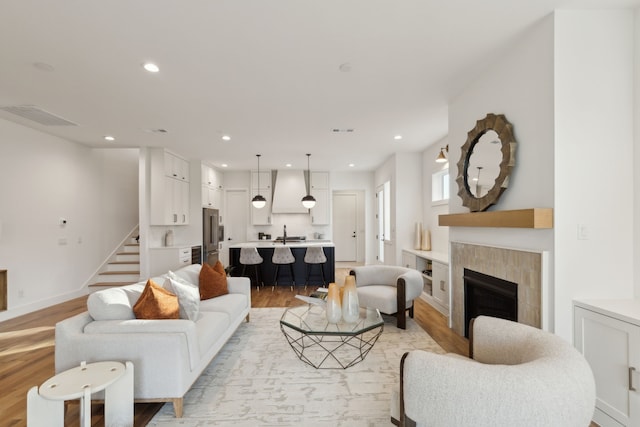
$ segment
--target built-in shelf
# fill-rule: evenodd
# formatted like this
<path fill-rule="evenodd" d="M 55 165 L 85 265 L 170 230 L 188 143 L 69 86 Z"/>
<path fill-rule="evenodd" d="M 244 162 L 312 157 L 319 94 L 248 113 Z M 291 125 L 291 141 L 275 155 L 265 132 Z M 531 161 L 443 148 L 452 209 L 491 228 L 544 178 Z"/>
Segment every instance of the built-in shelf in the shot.
<path fill-rule="evenodd" d="M 553 208 L 533 208 L 531 209 L 510 210 L 502 211 L 477 212 L 458 214 L 439 215 L 439 226 L 445 226 L 472 227 L 498 227 L 544 229 L 553 228 Z"/>

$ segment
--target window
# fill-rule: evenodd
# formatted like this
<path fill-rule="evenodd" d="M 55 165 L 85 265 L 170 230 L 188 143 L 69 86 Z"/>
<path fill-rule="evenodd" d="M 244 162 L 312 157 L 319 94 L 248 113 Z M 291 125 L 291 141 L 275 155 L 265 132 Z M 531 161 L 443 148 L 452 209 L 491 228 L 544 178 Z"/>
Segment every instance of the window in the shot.
<path fill-rule="evenodd" d="M 449 172 L 448 168 L 439 171 L 432 174 L 432 204 L 444 204 L 449 198 Z"/>
<path fill-rule="evenodd" d="M 378 232 L 377 237 L 378 243 L 377 248 L 379 262 L 384 262 L 384 248 L 385 242 L 389 242 L 391 238 L 391 226 L 390 215 L 391 207 L 390 196 L 391 190 L 390 181 L 386 181 L 382 186 L 378 187 L 376 192 L 377 204 L 377 220 Z"/>

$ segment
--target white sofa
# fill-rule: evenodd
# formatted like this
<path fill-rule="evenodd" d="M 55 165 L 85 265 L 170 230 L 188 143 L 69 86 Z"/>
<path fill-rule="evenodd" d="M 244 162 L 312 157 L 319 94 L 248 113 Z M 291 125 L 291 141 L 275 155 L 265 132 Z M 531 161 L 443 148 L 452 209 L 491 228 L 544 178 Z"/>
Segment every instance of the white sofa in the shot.
<path fill-rule="evenodd" d="M 144 288 L 146 282 L 99 291 L 89 296 L 88 311 L 59 322 L 55 331 L 55 368 L 57 373 L 79 365 L 81 361 L 91 362 L 109 360 L 132 361 L 134 366 L 134 397 L 137 402 L 173 402 L 176 417 L 181 417 L 183 397 L 210 362 L 244 320 L 248 321 L 251 304 L 250 280 L 242 277 L 228 277 L 227 281 L 229 294 L 199 302 L 199 313 L 196 319 L 149 320 L 135 319 L 132 308 Z M 200 265 L 194 264 L 175 271 L 176 275 L 192 283 L 198 284 Z M 152 278 L 159 286 L 164 284 L 166 276 Z M 109 307 L 104 307 L 104 301 L 109 301 Z"/>
<path fill-rule="evenodd" d="M 403 356 L 400 368 L 400 395 L 394 395 L 391 411 L 392 422 L 401 426 L 478 427 L 544 426 L 549 427 L 589 427 L 595 408 L 595 381 L 589 365 L 583 356 L 568 342 L 558 336 L 524 324 L 486 316 L 479 316 L 472 323 L 470 346 L 471 359 L 449 354 L 445 355 L 416 350 L 407 353 Z"/>

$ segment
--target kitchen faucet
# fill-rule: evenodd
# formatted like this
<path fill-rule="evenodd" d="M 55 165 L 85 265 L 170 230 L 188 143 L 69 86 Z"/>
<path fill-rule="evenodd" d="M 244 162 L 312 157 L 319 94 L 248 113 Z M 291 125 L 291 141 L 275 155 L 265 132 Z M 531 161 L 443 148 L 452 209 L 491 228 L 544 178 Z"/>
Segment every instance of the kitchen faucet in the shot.
<path fill-rule="evenodd" d="M 283 245 L 287 244 L 286 243 L 287 232 L 286 231 L 286 225 L 284 225 L 283 228 Z"/>

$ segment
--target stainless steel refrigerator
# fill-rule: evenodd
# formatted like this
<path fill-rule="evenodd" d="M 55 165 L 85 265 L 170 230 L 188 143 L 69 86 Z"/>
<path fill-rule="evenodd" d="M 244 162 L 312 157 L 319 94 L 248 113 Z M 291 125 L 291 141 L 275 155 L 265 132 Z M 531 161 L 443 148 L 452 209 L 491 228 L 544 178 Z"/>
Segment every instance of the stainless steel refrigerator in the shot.
<path fill-rule="evenodd" d="M 224 231 L 219 222 L 219 211 L 216 209 L 203 208 L 203 262 L 213 266 L 219 260 L 219 242 L 222 241 Z"/>

